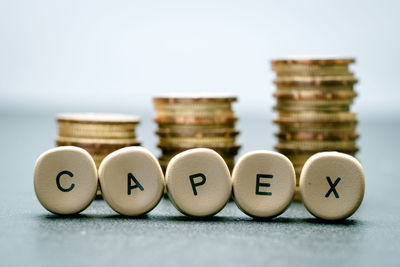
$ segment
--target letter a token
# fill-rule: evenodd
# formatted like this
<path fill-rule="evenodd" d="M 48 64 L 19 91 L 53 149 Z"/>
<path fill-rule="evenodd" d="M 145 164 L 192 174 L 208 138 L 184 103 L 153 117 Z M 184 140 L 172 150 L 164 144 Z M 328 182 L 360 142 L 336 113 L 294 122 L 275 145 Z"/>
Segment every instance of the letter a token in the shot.
<path fill-rule="evenodd" d="M 316 217 L 325 220 L 340 220 L 345 219 L 353 214 L 357 210 L 361 203 L 364 195 L 365 185 L 364 172 L 360 163 L 353 157 L 344 153 L 334 152 L 321 152 L 310 157 L 306 162 L 302 170 L 300 178 L 300 189 L 303 202 L 308 211 Z"/>
<path fill-rule="evenodd" d="M 178 210 L 189 216 L 198 217 L 212 216 L 220 211 L 224 207 L 231 196 L 232 184 L 228 167 L 222 157 L 216 152 L 210 149 L 202 148 L 197 148 L 188 150 L 179 154 L 172 158 L 167 167 L 166 174 L 166 180 L 168 195 L 170 199 Z"/>
<path fill-rule="evenodd" d="M 109 154 L 101 163 L 99 169 L 99 178 L 103 197 L 112 209 L 121 214 L 127 216 L 137 216 L 145 214 L 154 208 L 160 201 L 164 191 L 164 177 L 160 166 L 157 159 L 146 148 L 135 146 L 120 149 Z"/>

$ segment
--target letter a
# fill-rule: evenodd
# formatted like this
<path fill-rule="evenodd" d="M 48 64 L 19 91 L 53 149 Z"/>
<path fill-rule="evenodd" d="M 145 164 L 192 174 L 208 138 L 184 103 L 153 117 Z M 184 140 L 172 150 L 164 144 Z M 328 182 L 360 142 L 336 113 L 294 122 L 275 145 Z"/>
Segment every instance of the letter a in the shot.
<path fill-rule="evenodd" d="M 131 190 L 138 188 L 142 191 L 144 191 L 144 189 L 142 185 L 139 182 L 133 175 L 132 173 L 128 173 L 128 181 L 127 179 L 128 187 L 128 192 L 127 190 L 128 195 L 131 195 Z M 132 182 L 133 180 L 134 184 L 132 186 Z"/>

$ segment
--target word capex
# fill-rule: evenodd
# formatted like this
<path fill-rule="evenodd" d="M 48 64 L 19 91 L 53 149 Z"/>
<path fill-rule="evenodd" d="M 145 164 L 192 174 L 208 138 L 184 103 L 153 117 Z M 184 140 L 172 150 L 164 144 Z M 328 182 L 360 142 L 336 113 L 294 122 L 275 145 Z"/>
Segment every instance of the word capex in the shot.
<path fill-rule="evenodd" d="M 292 201 L 296 186 L 295 170 L 289 159 L 280 153 L 269 151 L 253 151 L 242 156 L 235 165 L 231 176 L 227 166 L 222 157 L 216 152 L 210 149 L 202 148 L 188 150 L 177 155 L 170 160 L 166 171 L 165 178 L 157 159 L 144 147 L 131 147 L 123 148 L 108 155 L 102 162 L 98 171 L 90 154 L 78 147 L 65 146 L 48 150 L 38 157 L 34 171 L 34 186 L 36 195 L 40 203 L 48 210 L 56 214 L 65 215 L 79 213 L 89 206 L 96 194 L 98 183 L 100 183 L 103 198 L 115 212 L 128 216 L 137 216 L 147 213 L 157 205 L 166 189 L 169 198 L 177 209 L 184 214 L 193 217 L 203 217 L 215 215 L 223 208 L 232 196 L 238 207 L 249 216 L 260 218 L 272 218 L 284 212 Z M 365 185 L 363 168 L 355 158 L 345 154 L 336 152 L 321 152 L 310 157 L 304 166 L 300 178 L 300 192 L 306 208 L 316 217 L 327 220 L 340 220 L 351 216 L 359 207 L 363 198 Z"/>

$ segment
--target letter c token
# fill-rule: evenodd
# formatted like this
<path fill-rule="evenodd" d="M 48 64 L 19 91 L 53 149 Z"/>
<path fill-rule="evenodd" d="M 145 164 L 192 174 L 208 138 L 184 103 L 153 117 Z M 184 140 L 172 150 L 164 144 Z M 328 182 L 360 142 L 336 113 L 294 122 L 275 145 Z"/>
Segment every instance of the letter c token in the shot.
<path fill-rule="evenodd" d="M 36 162 L 34 172 L 34 187 L 36 195 L 40 203 L 49 211 L 56 214 L 65 215 L 69 215 L 78 213 L 87 208 L 94 198 L 97 190 L 98 180 L 96 167 L 94 161 L 89 153 L 81 148 L 70 146 L 61 146 L 47 151 L 40 155 Z"/>

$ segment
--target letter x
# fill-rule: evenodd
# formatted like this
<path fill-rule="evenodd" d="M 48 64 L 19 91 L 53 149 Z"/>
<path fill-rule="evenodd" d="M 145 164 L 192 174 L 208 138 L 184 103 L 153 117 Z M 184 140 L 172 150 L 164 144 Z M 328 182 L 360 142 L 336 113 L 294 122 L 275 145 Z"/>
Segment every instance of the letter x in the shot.
<path fill-rule="evenodd" d="M 333 184 L 331 180 L 328 176 L 326 178 L 330 186 L 330 188 L 328 192 L 326 193 L 325 197 L 328 198 L 331 192 L 335 195 L 336 198 L 339 198 L 339 194 L 337 192 L 335 188 L 340 181 L 341 179 L 342 178 L 338 177 Z"/>

